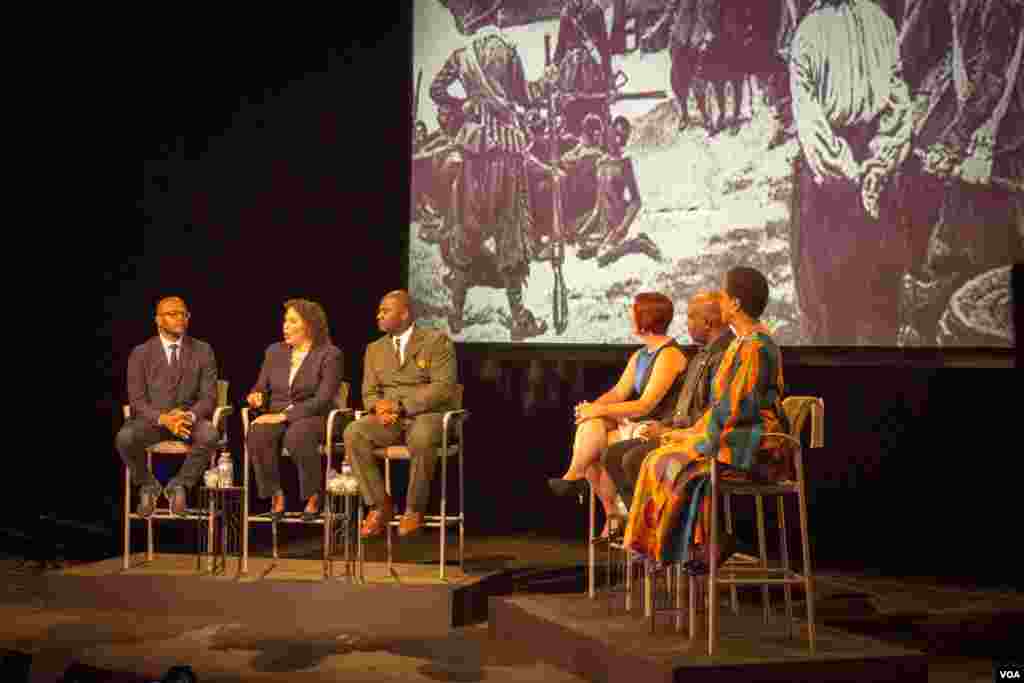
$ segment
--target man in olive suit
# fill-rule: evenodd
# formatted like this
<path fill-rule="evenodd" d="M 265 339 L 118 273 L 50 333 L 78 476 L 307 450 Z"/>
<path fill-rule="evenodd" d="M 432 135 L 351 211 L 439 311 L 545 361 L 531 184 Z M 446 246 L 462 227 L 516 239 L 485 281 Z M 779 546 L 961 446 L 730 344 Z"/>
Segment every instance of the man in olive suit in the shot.
<path fill-rule="evenodd" d="M 346 450 L 366 503 L 373 508 L 359 532 L 365 538 L 382 534 L 394 515 L 393 501 L 387 493 L 372 449 L 405 443 L 410 450 L 411 468 L 405 513 L 399 525 L 399 536 L 405 536 L 422 530 L 439 445 L 442 439 L 442 413 L 455 408 L 457 370 L 454 344 L 444 332 L 415 326 L 408 293 L 397 289 L 385 295 L 381 300 L 377 316 L 378 325 L 384 336 L 368 345 L 365 353 L 362 392 L 363 405 L 369 414 L 348 425 L 344 434 Z"/>

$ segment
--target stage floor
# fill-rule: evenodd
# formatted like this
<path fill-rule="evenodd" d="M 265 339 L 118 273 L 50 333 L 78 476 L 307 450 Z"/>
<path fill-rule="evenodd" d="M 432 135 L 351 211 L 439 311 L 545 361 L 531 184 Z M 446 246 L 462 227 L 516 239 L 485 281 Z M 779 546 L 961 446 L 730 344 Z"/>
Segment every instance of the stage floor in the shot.
<path fill-rule="evenodd" d="M 55 680 L 75 661 L 112 671 L 145 673 L 154 681 L 173 664 L 190 663 L 205 681 L 401 680 L 406 681 L 542 681 L 579 683 L 587 679 L 557 667 L 526 642 L 488 636 L 489 623 L 448 624 L 453 593 L 464 592 L 476 603 L 481 599 L 562 599 L 583 603 L 585 547 L 579 540 L 525 536 L 468 537 L 465 573 L 449 563 L 450 584 L 437 583 L 436 535 L 397 547 L 396 580 L 382 571 L 383 543 L 368 546 L 367 584 L 354 587 L 345 579 L 323 582 L 318 539 L 299 539 L 282 547 L 283 558 L 262 579 L 258 572 L 271 566 L 270 557 L 250 557 L 250 577 L 236 581 L 230 557 L 226 575 L 195 575 L 194 557 L 158 555 L 160 564 L 137 566 L 121 576 L 118 557 L 95 563 L 67 563 L 49 572 L 15 558 L 0 559 L 0 648 L 33 655 L 33 667 Z M 865 573 L 826 571 L 817 573 L 819 629 L 846 632 L 852 644 L 860 636 L 889 648 L 927 652 L 929 682 L 992 681 L 992 659 L 999 652 L 1020 651 L 1014 635 L 1024 628 L 1024 596 L 1020 592 L 959 586 L 927 577 L 876 577 Z M 686 634 L 673 631 L 663 616 L 657 625 L 663 642 L 685 653 Z M 172 586 L 189 587 L 179 598 L 155 605 L 152 596 Z M 756 611 L 756 595 L 741 595 L 741 603 Z M 642 619 L 634 619 L 638 638 L 647 625 Z M 167 584 L 154 592 L 154 582 Z"/>

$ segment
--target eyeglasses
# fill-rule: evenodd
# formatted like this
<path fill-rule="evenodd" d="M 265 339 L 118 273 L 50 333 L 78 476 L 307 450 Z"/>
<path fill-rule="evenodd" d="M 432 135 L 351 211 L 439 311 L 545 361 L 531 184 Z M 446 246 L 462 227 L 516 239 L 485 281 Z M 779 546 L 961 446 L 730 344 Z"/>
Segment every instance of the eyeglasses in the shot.
<path fill-rule="evenodd" d="M 163 317 L 188 319 L 191 315 L 187 312 L 179 311 L 175 311 L 171 312 L 166 312 L 161 314 Z"/>

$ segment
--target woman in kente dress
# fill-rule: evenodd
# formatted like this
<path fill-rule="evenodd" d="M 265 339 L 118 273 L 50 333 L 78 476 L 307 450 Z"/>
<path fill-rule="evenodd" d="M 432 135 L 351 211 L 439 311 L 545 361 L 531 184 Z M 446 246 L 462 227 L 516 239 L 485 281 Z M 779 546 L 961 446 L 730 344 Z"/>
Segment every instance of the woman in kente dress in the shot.
<path fill-rule="evenodd" d="M 641 466 L 624 539 L 627 548 L 657 563 L 692 562 L 706 565 L 709 556 L 706 546 L 710 539 L 710 459 L 717 457 L 722 466 L 722 478 L 748 477 L 771 468 L 781 460 L 781 444 L 771 437 L 762 439 L 764 433 L 788 432 L 788 424 L 780 403 L 784 388 L 780 350 L 760 320 L 769 298 L 768 282 L 758 270 L 739 266 L 727 272 L 723 290 L 719 294 L 723 320 L 737 335 L 726 351 L 713 381 L 711 406 L 694 426 L 669 432 L 661 437 L 666 444 L 649 454 Z M 733 537 L 719 533 L 722 540 L 717 554 L 723 562 L 732 551 Z"/>

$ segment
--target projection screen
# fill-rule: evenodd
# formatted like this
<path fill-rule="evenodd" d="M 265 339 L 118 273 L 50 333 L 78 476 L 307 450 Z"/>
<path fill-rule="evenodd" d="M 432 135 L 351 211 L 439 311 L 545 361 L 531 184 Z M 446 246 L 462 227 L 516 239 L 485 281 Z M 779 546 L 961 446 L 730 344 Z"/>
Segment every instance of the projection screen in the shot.
<path fill-rule="evenodd" d="M 732 265 L 755 266 L 769 277 L 772 298 L 763 318 L 782 345 L 1006 347 L 1013 344 L 1009 295 L 1011 265 L 1024 255 L 1024 38 L 1021 0 L 966 0 L 960 3 L 908 0 L 414 0 L 409 286 L 422 323 L 446 329 L 457 342 L 633 344 L 630 307 L 635 293 L 654 290 L 671 296 L 677 307 L 670 334 L 688 343 L 685 308 L 693 292 L 717 288 Z"/>

